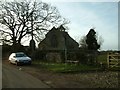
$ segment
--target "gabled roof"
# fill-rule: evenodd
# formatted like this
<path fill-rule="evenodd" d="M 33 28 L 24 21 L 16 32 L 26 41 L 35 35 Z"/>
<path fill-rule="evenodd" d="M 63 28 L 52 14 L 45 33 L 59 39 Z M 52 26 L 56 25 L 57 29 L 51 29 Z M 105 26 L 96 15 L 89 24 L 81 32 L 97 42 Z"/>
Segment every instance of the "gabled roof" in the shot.
<path fill-rule="evenodd" d="M 50 48 L 49 49 L 51 48 L 52 50 L 51 43 L 55 41 L 55 43 L 58 42 L 58 47 L 56 47 L 56 49 L 59 48 L 60 50 L 60 47 L 62 51 L 66 46 L 68 49 L 77 49 L 79 46 L 79 44 L 72 38 L 70 36 L 65 30 L 64 32 L 65 29 L 61 24 L 61 26 L 57 28 L 53 27 L 46 35 L 45 39 L 41 41 L 40 45 L 39 43 L 39 48 L 43 47 L 42 48 L 44 47 L 46 49 Z"/>
<path fill-rule="evenodd" d="M 65 27 L 64 29 L 63 25 L 59 25 L 61 26 L 57 28 L 60 29 L 58 30 L 65 31 Z"/>

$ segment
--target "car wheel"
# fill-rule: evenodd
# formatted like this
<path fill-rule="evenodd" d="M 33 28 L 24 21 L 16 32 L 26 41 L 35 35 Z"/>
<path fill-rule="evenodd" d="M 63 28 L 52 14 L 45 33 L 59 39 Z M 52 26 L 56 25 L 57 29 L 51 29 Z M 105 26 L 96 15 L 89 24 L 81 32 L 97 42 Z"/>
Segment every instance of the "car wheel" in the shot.
<path fill-rule="evenodd" d="M 21 64 L 18 62 L 16 62 L 16 65 L 19 66 Z"/>
<path fill-rule="evenodd" d="M 33 63 L 29 62 L 29 66 L 30 65 Z"/>

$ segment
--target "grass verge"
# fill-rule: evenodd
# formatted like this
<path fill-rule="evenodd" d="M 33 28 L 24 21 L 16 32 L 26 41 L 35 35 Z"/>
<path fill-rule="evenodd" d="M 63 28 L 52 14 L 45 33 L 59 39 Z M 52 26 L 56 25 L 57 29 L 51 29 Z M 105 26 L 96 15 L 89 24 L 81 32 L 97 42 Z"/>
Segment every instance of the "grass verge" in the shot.
<path fill-rule="evenodd" d="M 59 63 L 52 63 L 37 61 L 38 60 L 34 61 L 33 62 L 33 63 L 36 67 L 48 70 L 53 72 L 64 73 L 73 73 L 82 72 L 95 71 L 101 70 L 101 68 L 94 66 L 90 66 L 81 64 L 75 65 L 77 64 L 73 64 Z"/>

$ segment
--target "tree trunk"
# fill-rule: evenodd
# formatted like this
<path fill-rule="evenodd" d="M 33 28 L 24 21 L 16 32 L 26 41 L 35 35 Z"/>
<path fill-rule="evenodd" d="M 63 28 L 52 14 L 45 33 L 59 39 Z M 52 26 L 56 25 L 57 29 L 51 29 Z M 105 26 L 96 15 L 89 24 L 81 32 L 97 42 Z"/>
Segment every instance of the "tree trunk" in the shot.
<path fill-rule="evenodd" d="M 17 42 L 16 37 L 12 38 L 13 41 L 12 50 L 13 51 L 15 52 L 20 51 L 22 50 L 22 46 L 20 42 L 22 41 L 20 40 L 18 40 Z"/>

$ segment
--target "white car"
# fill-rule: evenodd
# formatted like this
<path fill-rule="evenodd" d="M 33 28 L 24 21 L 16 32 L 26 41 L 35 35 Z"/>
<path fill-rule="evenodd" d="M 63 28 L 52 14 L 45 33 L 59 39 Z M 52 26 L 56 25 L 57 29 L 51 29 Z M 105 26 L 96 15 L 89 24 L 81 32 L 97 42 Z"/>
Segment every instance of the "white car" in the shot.
<path fill-rule="evenodd" d="M 29 57 L 25 54 L 22 52 L 18 52 L 16 53 L 12 53 L 9 57 L 9 62 L 17 65 L 24 64 L 31 64 L 32 61 L 30 57 Z"/>

